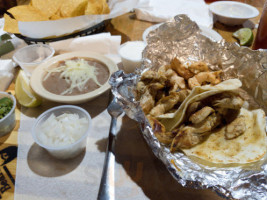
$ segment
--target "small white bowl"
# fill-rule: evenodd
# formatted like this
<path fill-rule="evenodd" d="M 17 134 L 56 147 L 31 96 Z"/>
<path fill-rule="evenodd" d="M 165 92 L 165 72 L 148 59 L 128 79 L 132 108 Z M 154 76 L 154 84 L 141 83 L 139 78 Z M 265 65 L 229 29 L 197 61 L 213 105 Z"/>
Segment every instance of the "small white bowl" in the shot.
<path fill-rule="evenodd" d="M 31 76 L 32 73 L 37 66 L 50 58 L 54 55 L 55 51 L 51 46 L 43 44 L 32 44 L 34 45 L 29 45 L 20 49 L 19 49 L 15 52 L 13 56 L 13 60 L 25 71 L 28 76 Z"/>
<path fill-rule="evenodd" d="M 140 67 L 142 63 L 142 53 L 144 49 L 146 46 L 145 42 L 141 41 L 130 41 L 121 45 L 119 50 L 119 54 L 122 60 L 123 68 L 124 66 L 124 71 L 127 73 L 131 73 L 135 71 L 135 69 Z"/>
<path fill-rule="evenodd" d="M 16 100 L 14 96 L 6 92 L 0 92 L 0 99 L 7 97 L 11 99 L 13 103 L 13 105 L 9 113 L 4 116 L 4 118 L 0 119 L 0 137 L 1 137 L 12 131 L 16 124 L 15 115 Z"/>
<path fill-rule="evenodd" d="M 254 7 L 243 3 L 231 1 L 220 1 L 218 2 L 210 3 L 209 8 L 214 15 L 216 16 L 217 20 L 224 24 L 232 26 L 236 25 L 240 25 L 244 23 L 247 19 L 253 18 L 259 15 L 259 11 Z"/>
<path fill-rule="evenodd" d="M 32 135 L 35 142 L 40 146 L 47 150 L 49 154 L 56 158 L 61 159 L 68 159 L 73 158 L 78 155 L 85 149 L 87 141 L 87 138 L 91 128 L 91 118 L 88 112 L 82 108 L 77 106 L 69 105 L 64 105 L 62 106 L 58 106 L 50 109 L 43 113 L 37 118 L 35 123 L 33 127 L 32 128 Z M 56 147 L 54 147 L 48 146 L 44 144 L 39 140 L 38 135 L 40 128 L 40 127 L 49 116 L 54 113 L 55 116 L 58 116 L 64 113 L 78 114 L 80 118 L 86 118 L 88 121 L 88 127 L 86 132 L 77 140 L 74 143 L 62 146 Z"/>

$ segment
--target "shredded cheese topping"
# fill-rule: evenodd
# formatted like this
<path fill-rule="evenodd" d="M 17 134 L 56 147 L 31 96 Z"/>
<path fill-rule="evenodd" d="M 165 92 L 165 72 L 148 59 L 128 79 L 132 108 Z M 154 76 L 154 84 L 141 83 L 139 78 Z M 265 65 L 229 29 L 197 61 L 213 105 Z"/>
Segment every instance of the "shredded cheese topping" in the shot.
<path fill-rule="evenodd" d="M 45 70 L 48 72 L 44 79 L 45 80 L 49 77 L 51 73 L 54 73 L 59 72 L 60 74 L 60 78 L 63 78 L 70 86 L 60 94 L 63 95 L 72 93 L 73 89 L 76 88 L 80 91 L 83 91 L 88 80 L 91 79 L 99 86 L 101 86 L 101 85 L 98 81 L 96 76 L 98 73 L 96 67 L 93 65 L 91 65 L 83 59 L 81 58 L 82 59 L 74 60 L 69 60 L 65 61 L 65 65 L 60 66 L 49 70 L 50 69 Z"/>

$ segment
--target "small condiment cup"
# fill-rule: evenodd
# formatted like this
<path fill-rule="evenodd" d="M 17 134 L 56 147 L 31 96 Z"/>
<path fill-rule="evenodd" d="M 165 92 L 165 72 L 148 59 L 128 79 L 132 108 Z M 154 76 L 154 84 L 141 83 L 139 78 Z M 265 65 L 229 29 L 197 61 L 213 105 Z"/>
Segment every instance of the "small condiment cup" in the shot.
<path fill-rule="evenodd" d="M 51 46 L 44 44 L 32 44 L 34 45 L 29 45 L 20 49 L 19 49 L 15 52 L 13 56 L 13 60 L 25 71 L 28 76 L 31 76 L 31 74 L 33 71 L 38 65 L 52 57 L 54 55 L 55 51 Z"/>
<path fill-rule="evenodd" d="M 32 128 L 32 135 L 35 142 L 40 146 L 47 150 L 49 154 L 56 158 L 61 159 L 68 159 L 76 157 L 78 155 L 85 149 L 87 141 L 87 138 L 91 128 L 91 118 L 88 112 L 84 109 L 78 106 L 68 105 L 64 105 L 62 106 L 58 106 L 50 109 L 43 113 L 37 118 L 35 123 L 33 127 Z M 63 145 L 65 146 L 54 147 L 48 146 L 44 144 L 39 140 L 38 135 L 40 128 L 40 127 L 49 116 L 53 113 L 56 117 L 64 113 L 74 114 L 78 114 L 80 118 L 86 118 L 88 121 L 88 126 L 87 130 L 78 140 L 71 144 Z"/>
<path fill-rule="evenodd" d="M 7 134 L 12 131 L 16 124 L 15 115 L 16 100 L 14 96 L 6 92 L 0 92 L 0 99 L 6 97 L 10 98 L 12 100 L 13 104 L 13 105 L 9 113 L 4 116 L 4 118 L 0 119 L 0 137 L 1 137 Z"/>
<path fill-rule="evenodd" d="M 127 73 L 131 73 L 135 71 L 135 69 L 140 67 L 142 63 L 142 53 L 146 45 L 145 42 L 141 41 L 130 41 L 121 45 L 119 50 L 119 54 L 122 60 L 123 67 L 125 72 Z"/>

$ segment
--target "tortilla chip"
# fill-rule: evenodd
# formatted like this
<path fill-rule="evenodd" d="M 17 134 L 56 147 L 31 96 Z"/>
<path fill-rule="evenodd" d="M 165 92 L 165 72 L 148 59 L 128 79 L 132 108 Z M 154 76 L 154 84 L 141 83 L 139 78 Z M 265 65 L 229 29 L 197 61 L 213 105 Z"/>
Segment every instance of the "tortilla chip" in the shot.
<path fill-rule="evenodd" d="M 18 25 L 18 21 L 10 17 L 9 15 L 5 14 L 4 15 L 5 22 L 4 25 L 4 31 L 11 33 L 19 33 Z"/>
<path fill-rule="evenodd" d="M 45 21 L 49 19 L 49 17 L 45 14 L 36 8 L 32 6 L 28 5 L 20 5 L 22 6 L 17 6 L 12 8 L 7 11 L 12 14 L 16 20 L 21 21 Z"/>
<path fill-rule="evenodd" d="M 85 14 L 88 15 L 98 15 L 102 13 L 104 7 L 102 6 L 104 6 L 102 0 L 89 0 L 87 6 L 85 10 Z"/>
<path fill-rule="evenodd" d="M 86 7 L 88 3 L 88 1 L 86 0 L 68 0 L 64 1 L 60 8 L 60 13 L 62 17 L 73 17 L 83 15 L 85 12 Z"/>
<path fill-rule="evenodd" d="M 103 2 L 103 9 L 101 14 L 109 14 L 110 13 L 110 9 L 106 1 L 107 0 L 102 0 Z"/>
<path fill-rule="evenodd" d="M 62 17 L 56 14 L 53 15 L 48 19 L 53 20 L 57 20 L 62 19 Z"/>
<path fill-rule="evenodd" d="M 44 0 L 46 1 L 42 0 L 33 0 L 31 1 L 33 6 L 34 7 L 38 9 L 42 12 L 46 13 L 48 17 L 50 17 L 56 13 L 58 11 L 64 0 Z"/>

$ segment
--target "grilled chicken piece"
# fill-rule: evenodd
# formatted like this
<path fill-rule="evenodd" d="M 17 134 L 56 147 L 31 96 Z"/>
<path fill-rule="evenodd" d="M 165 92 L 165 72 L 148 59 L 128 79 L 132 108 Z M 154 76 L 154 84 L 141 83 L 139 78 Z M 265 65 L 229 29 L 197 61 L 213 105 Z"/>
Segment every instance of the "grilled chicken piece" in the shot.
<path fill-rule="evenodd" d="M 145 72 L 144 72 L 141 77 L 141 81 L 146 82 L 144 83 L 148 84 L 152 82 L 157 82 L 163 85 L 166 83 L 164 82 L 168 79 L 163 75 L 158 73 L 158 72 L 150 70 L 149 70 Z"/>
<path fill-rule="evenodd" d="M 163 66 L 159 67 L 158 72 L 159 74 L 164 75 L 167 70 L 170 69 L 171 69 L 171 65 L 161 65 Z"/>
<path fill-rule="evenodd" d="M 236 119 L 226 126 L 226 127 L 224 135 L 226 139 L 231 140 L 229 139 L 233 139 L 243 134 L 246 130 L 245 116 L 241 115 L 240 116 L 236 118 Z"/>
<path fill-rule="evenodd" d="M 140 100 L 141 96 L 145 93 L 146 89 L 147 86 L 146 86 L 144 82 L 140 81 L 137 83 L 136 90 L 137 88 L 137 94 L 136 99 L 139 100 Z"/>
<path fill-rule="evenodd" d="M 170 84 L 172 88 L 171 88 L 170 92 L 175 92 L 179 90 L 180 89 L 185 89 L 186 87 L 185 81 L 183 77 L 178 76 L 176 72 L 174 70 L 170 69 L 168 69 L 165 74 L 166 78 L 167 77 Z"/>
<path fill-rule="evenodd" d="M 154 107 L 155 101 L 153 95 L 151 95 L 149 89 L 146 88 L 145 93 L 141 96 L 140 103 L 141 106 L 144 113 L 147 114 L 148 114 L 153 107 Z"/>
<path fill-rule="evenodd" d="M 210 71 L 207 65 L 205 65 L 207 64 L 201 61 L 197 62 L 194 62 L 188 66 L 188 68 L 193 74 L 197 74 L 201 72 L 208 72 Z"/>
<path fill-rule="evenodd" d="M 184 78 L 179 76 L 178 75 L 171 67 L 170 65 L 164 65 L 159 68 L 158 73 L 165 76 L 168 80 L 171 86 L 171 88 L 170 92 L 175 92 L 180 89 L 184 89 L 186 88 L 186 84 Z"/>
<path fill-rule="evenodd" d="M 194 102 L 189 105 L 187 109 L 186 115 L 189 116 L 190 116 L 198 110 L 203 106 L 202 102 L 198 101 L 196 102 Z"/>
<path fill-rule="evenodd" d="M 184 65 L 176 58 L 174 58 L 171 62 L 171 68 L 180 76 L 187 80 L 195 75 L 193 74 L 195 73 L 193 73 Z"/>
<path fill-rule="evenodd" d="M 221 117 L 219 114 L 213 113 L 200 123 L 192 126 L 186 126 L 180 129 L 178 133 L 173 140 L 171 146 L 171 152 L 173 152 L 181 148 L 190 148 L 202 142 L 205 138 L 205 137 L 211 133 L 210 131 L 215 128 L 219 125 L 221 121 Z"/>
<path fill-rule="evenodd" d="M 166 132 L 165 127 L 165 126 L 156 119 L 155 118 L 151 116 L 147 116 L 147 120 L 148 119 L 150 124 L 152 128 L 152 130 L 154 134 L 160 142 L 168 145 L 171 144 L 171 143 L 173 139 L 176 135 L 178 131 L 178 129 L 170 132 Z"/>
<path fill-rule="evenodd" d="M 176 104 L 180 102 L 180 103 L 184 101 L 184 100 L 189 94 L 189 90 L 180 90 L 182 91 L 172 93 L 168 96 L 164 97 L 158 101 L 157 105 L 150 111 L 150 115 L 154 116 L 158 116 L 167 112 L 173 108 Z"/>
<path fill-rule="evenodd" d="M 178 133 L 173 140 L 171 146 L 170 151 L 173 152 L 179 149 L 183 148 L 187 149 L 192 147 L 204 141 L 205 137 L 211 133 L 209 132 L 205 132 L 200 134 L 195 132 L 195 129 L 192 127 L 186 126 L 178 132 Z"/>
<path fill-rule="evenodd" d="M 193 114 L 189 117 L 189 121 L 193 123 L 193 124 L 197 124 L 204 120 L 206 118 L 212 113 L 216 111 L 212 108 L 208 106 L 206 106 L 204 107 Z"/>
<path fill-rule="evenodd" d="M 213 106 L 227 109 L 231 109 L 238 110 L 243 106 L 244 102 L 244 100 L 240 97 L 236 95 L 232 94 L 227 93 L 229 94 L 227 96 L 222 98 L 223 99 L 214 100 L 212 103 Z"/>
<path fill-rule="evenodd" d="M 220 75 L 221 71 L 216 71 L 212 72 L 201 72 L 188 80 L 188 85 L 190 89 L 191 89 L 196 86 L 199 86 L 210 83 L 210 84 L 215 85 L 221 82 Z"/>
<path fill-rule="evenodd" d="M 159 83 L 152 83 L 147 86 L 146 86 L 144 94 L 141 96 L 140 100 L 140 104 L 142 108 L 144 113 L 147 114 L 148 114 L 153 107 L 154 107 L 155 103 L 155 97 L 157 94 L 158 90 L 160 90 L 164 88 L 164 85 L 163 85 Z"/>

